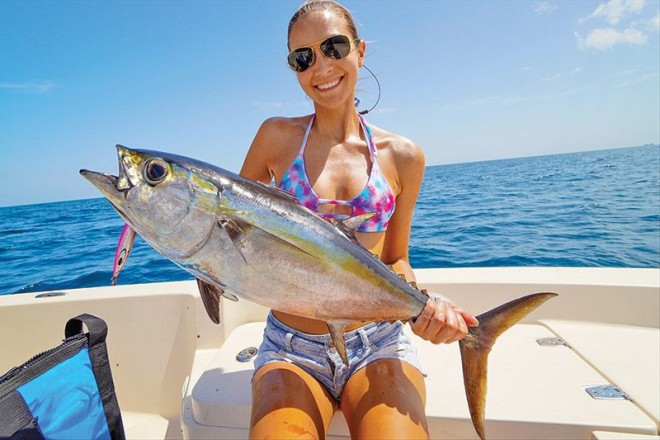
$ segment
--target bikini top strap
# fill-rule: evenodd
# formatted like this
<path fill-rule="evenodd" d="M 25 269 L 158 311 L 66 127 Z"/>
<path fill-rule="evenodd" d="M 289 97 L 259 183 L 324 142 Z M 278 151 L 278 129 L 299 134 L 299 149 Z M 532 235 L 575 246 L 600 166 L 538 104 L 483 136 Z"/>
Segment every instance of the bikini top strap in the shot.
<path fill-rule="evenodd" d="M 314 113 L 311 117 L 310 121 L 307 128 L 302 142 L 300 150 L 298 155 L 301 156 L 303 155 L 309 135 L 315 119 L 315 115 Z"/>
<path fill-rule="evenodd" d="M 368 147 L 371 161 L 374 162 L 376 161 L 377 153 L 376 147 L 373 141 L 373 137 L 370 129 L 367 124 L 362 115 L 358 114 L 360 124 L 365 135 L 366 140 Z M 305 150 L 309 135 L 315 119 L 315 113 L 311 117 L 311 118 L 305 133 L 301 146 L 299 153 L 299 156 L 303 155 Z"/>
<path fill-rule="evenodd" d="M 370 129 L 362 115 L 358 113 L 359 120 L 363 130 L 369 150 L 370 156 L 372 163 L 376 163 L 377 152 L 376 147 L 373 141 L 373 137 Z"/>

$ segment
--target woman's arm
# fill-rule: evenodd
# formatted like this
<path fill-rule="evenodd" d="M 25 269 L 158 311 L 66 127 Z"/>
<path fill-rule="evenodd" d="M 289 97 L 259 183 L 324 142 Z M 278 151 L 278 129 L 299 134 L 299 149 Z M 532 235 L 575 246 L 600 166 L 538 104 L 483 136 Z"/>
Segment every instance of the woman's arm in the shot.
<path fill-rule="evenodd" d="M 278 122 L 276 118 L 272 118 L 263 122 L 254 138 L 246 156 L 240 172 L 240 175 L 249 179 L 259 181 L 263 183 L 269 184 L 273 175 L 271 156 L 276 149 L 273 144 L 280 136 L 276 136 Z"/>
<path fill-rule="evenodd" d="M 413 212 L 422 183 L 425 163 L 423 151 L 416 145 L 411 142 L 406 141 L 395 150 L 395 161 L 397 173 L 397 180 L 400 190 L 396 200 L 396 210 L 389 223 L 382 256 L 384 262 L 392 265 L 396 272 L 405 276 L 408 282 L 415 281 L 414 274 L 410 265 L 408 253 Z M 433 296 L 427 303 L 422 312 L 411 325 L 413 332 L 424 339 L 437 344 L 442 343 L 450 343 L 461 339 L 467 335 L 467 326 L 478 325 L 478 321 L 474 317 L 446 298 Z"/>
<path fill-rule="evenodd" d="M 396 207 L 393 215 L 389 222 L 381 258 L 385 263 L 393 266 L 395 272 L 404 275 L 408 283 L 416 280 L 409 263 L 409 245 L 413 213 L 424 175 L 425 159 L 422 149 L 408 139 L 397 140 L 391 152 L 391 159 L 394 163 L 394 169 L 396 173 L 395 184 L 398 190 L 396 198 Z"/>

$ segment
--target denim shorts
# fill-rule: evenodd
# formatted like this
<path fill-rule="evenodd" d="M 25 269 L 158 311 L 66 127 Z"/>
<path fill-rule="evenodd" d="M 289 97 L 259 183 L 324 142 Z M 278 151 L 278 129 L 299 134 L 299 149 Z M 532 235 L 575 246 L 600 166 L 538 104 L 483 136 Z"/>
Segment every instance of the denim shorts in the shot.
<path fill-rule="evenodd" d="M 261 367 L 269 363 L 281 361 L 297 365 L 318 380 L 338 401 L 345 385 L 355 371 L 377 360 L 384 359 L 397 359 L 407 362 L 422 372 L 417 357 L 417 353 L 409 338 L 403 332 L 403 324 L 399 321 L 392 323 L 385 321 L 378 323 L 371 323 L 345 334 L 346 346 L 349 366 L 346 366 L 339 355 L 329 334 L 314 335 L 301 332 L 288 326 L 275 318 L 271 312 L 268 317 L 263 340 L 259 348 L 258 354 L 254 361 L 255 372 Z"/>

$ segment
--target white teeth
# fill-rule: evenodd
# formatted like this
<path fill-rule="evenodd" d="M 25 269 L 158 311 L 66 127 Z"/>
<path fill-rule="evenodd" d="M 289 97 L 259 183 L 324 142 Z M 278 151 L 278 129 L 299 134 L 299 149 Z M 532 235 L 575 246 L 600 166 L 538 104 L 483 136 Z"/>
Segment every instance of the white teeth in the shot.
<path fill-rule="evenodd" d="M 326 90 L 331 88 L 339 84 L 340 80 L 341 79 L 337 79 L 337 80 L 327 83 L 318 85 L 316 87 L 321 90 Z"/>

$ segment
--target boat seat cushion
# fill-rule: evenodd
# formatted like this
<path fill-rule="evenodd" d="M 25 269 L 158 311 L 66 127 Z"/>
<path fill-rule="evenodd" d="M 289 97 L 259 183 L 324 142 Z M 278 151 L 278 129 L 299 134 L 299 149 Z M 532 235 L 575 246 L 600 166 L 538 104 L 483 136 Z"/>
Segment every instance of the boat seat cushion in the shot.
<path fill-rule="evenodd" d="M 236 428 L 245 428 L 249 427 L 251 407 L 251 378 L 254 370 L 252 360 L 245 362 L 238 361 L 236 357 L 238 353 L 249 347 L 259 347 L 262 339 L 265 322 L 253 322 L 238 327 L 232 332 L 218 351 L 194 387 L 192 394 L 193 415 L 196 421 L 203 425 Z"/>

